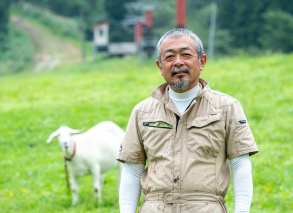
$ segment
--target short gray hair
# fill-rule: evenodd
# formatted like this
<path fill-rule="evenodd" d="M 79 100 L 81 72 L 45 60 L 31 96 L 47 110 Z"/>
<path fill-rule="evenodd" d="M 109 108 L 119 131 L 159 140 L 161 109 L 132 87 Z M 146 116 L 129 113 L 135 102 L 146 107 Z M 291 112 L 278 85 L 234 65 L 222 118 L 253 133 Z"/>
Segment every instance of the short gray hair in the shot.
<path fill-rule="evenodd" d="M 202 42 L 198 36 L 193 32 L 192 31 L 185 28 L 174 28 L 174 29 L 167 31 L 160 39 L 157 44 L 156 50 L 157 56 L 157 58 L 161 66 L 161 49 L 160 47 L 163 40 L 167 38 L 178 38 L 185 35 L 189 36 L 195 40 L 195 49 L 197 51 L 199 62 L 204 53 L 204 50 Z"/>

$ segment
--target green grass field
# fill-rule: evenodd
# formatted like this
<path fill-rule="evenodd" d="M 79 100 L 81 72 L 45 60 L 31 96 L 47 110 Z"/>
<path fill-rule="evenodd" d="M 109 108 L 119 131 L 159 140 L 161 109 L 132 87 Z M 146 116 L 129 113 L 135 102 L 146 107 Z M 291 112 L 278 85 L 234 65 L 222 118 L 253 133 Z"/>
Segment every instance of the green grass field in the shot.
<path fill-rule="evenodd" d="M 92 177 L 85 177 L 80 179 L 80 203 L 75 206 L 71 207 L 71 194 L 67 191 L 64 170 L 64 164 L 60 147 L 56 139 L 47 145 L 46 138 L 61 125 L 66 125 L 76 129 L 86 130 L 101 121 L 112 120 L 125 130 L 132 108 L 139 102 L 148 97 L 153 90 L 164 81 L 154 63 L 139 64 L 135 58 L 125 59 L 113 59 L 105 61 L 57 68 L 53 70 L 40 73 L 27 72 L 0 77 L 0 212 L 25 212 L 29 213 L 42 212 L 105 212 L 114 213 L 119 212 L 117 184 L 117 169 L 108 172 L 102 192 L 103 201 L 101 205 L 96 203 L 92 187 Z M 279 54 L 257 58 L 240 57 L 236 58 L 229 58 L 208 62 L 201 76 L 210 83 L 211 88 L 226 93 L 239 100 L 242 104 L 258 145 L 260 152 L 251 158 L 253 171 L 254 193 L 251 213 L 281 213 L 293 211 L 293 145 L 293 101 L 292 97 L 293 89 L 293 55 L 283 55 Z M 233 190 L 231 186 L 226 197 L 228 211 L 233 213 Z"/>

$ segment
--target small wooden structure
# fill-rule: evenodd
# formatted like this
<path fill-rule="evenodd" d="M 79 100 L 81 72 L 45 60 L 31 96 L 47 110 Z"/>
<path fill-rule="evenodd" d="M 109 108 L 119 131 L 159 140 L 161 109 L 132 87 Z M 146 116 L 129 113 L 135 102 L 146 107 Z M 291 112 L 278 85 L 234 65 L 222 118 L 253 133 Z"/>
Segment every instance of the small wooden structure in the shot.
<path fill-rule="evenodd" d="M 102 22 L 104 23 L 97 24 L 93 26 L 94 39 L 93 40 L 93 45 L 97 52 L 100 50 L 107 50 L 107 48 L 109 44 L 109 23 L 107 22 Z"/>
<path fill-rule="evenodd" d="M 138 52 L 138 48 L 136 43 L 134 42 L 119 42 L 110 43 L 109 40 L 109 23 L 107 22 L 102 22 L 104 23 L 100 23 L 93 26 L 93 31 L 94 35 L 93 40 L 93 47 L 94 57 L 96 58 L 98 52 L 101 51 L 107 51 L 109 57 L 110 56 L 121 56 L 129 54 L 135 54 Z"/>

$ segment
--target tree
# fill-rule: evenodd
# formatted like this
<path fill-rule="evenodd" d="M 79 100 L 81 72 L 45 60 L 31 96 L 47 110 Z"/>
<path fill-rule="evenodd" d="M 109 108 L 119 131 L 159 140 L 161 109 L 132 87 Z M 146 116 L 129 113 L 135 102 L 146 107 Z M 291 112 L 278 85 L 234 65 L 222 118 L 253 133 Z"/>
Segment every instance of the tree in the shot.
<path fill-rule="evenodd" d="M 119 0 L 111 1 L 107 0 L 105 1 L 104 2 L 104 6 L 107 12 L 108 16 L 108 20 L 110 24 L 109 35 L 110 39 L 109 37 L 110 42 L 132 41 L 133 41 L 134 37 L 133 33 L 128 32 L 124 29 L 123 28 L 121 22 L 126 15 L 126 10 L 124 6 L 125 3 L 130 2 L 135 0 Z"/>
<path fill-rule="evenodd" d="M 8 35 L 8 30 L 9 16 L 9 12 L 10 0 L 1 0 L 0 3 L 0 44 L 2 49 L 5 44 L 5 41 Z"/>
<path fill-rule="evenodd" d="M 284 0 L 264 0 L 260 1 L 248 0 L 245 1 L 241 0 L 236 0 L 232 1 L 228 0 L 218 0 L 219 11 L 218 18 L 218 23 L 221 29 L 225 29 L 229 31 L 229 32 L 232 37 L 232 42 L 233 46 L 238 47 L 247 47 L 251 46 L 258 47 L 262 47 L 263 45 L 261 41 L 264 32 L 264 28 L 266 21 L 264 15 L 267 11 L 272 10 L 282 10 L 287 11 L 292 13 L 293 11 L 291 5 L 288 1 Z"/>
<path fill-rule="evenodd" d="M 80 24 L 81 24 L 85 31 L 87 40 L 92 40 L 92 26 L 97 23 L 105 21 L 107 18 L 107 14 L 104 7 L 104 0 L 61 0 L 63 1 L 57 0 L 23 0 L 29 2 L 39 7 L 48 9 L 54 13 L 63 16 L 74 18 L 80 20 Z M 81 22 L 81 16 L 83 20 Z"/>
<path fill-rule="evenodd" d="M 289 13 L 285 12 L 278 10 L 280 11 L 269 11 L 264 14 L 264 19 L 265 21 L 264 26 L 263 35 L 259 41 L 262 45 L 263 48 L 268 49 L 275 51 L 282 51 L 288 53 L 293 51 L 293 41 L 291 37 L 292 34 L 293 36 L 293 16 Z"/>
<path fill-rule="evenodd" d="M 105 1 L 105 8 L 110 18 L 114 20 L 119 21 L 123 19 L 126 13 L 125 6 L 124 8 L 124 3 L 129 2 L 131 2 L 131 0 L 127 1 L 123 0 L 119 0 L 111 1 L 107 0 L 109 1 Z"/>

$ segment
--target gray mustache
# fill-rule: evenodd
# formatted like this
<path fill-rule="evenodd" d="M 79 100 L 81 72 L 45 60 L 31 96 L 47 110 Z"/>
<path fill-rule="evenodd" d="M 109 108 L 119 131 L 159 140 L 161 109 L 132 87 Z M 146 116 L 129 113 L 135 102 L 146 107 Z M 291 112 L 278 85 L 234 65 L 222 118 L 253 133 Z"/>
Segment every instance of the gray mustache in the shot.
<path fill-rule="evenodd" d="M 171 76 L 172 76 L 176 74 L 178 74 L 178 72 L 182 72 L 183 70 L 183 73 L 187 73 L 190 74 L 190 72 L 188 68 L 173 68 L 175 69 L 171 70 L 171 74 L 170 72 Z"/>

